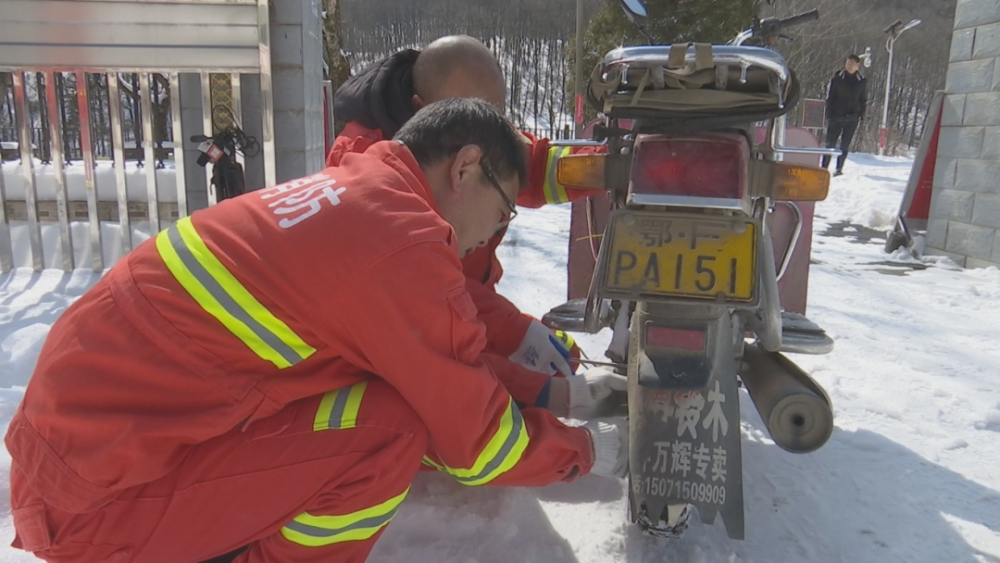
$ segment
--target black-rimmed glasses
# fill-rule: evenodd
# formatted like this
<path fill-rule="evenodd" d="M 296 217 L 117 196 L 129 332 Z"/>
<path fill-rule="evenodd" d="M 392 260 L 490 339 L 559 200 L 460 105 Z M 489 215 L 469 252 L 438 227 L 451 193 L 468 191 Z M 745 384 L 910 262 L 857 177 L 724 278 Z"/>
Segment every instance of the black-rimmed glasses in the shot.
<path fill-rule="evenodd" d="M 482 168 L 484 175 L 490 183 L 499 193 L 510 210 L 510 214 L 506 221 L 508 222 L 514 218 L 517 214 L 516 206 L 502 189 L 499 183 L 486 164 L 484 160 L 480 160 L 480 164 Z"/>

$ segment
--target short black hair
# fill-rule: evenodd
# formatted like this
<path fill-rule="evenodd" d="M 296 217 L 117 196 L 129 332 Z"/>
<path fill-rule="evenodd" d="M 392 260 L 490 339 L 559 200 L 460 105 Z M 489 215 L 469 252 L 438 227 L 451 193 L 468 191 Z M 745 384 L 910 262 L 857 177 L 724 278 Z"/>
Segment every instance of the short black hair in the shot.
<path fill-rule="evenodd" d="M 859 56 L 855 54 L 849 54 L 847 59 L 858 63 L 862 62 Z"/>
<path fill-rule="evenodd" d="M 508 180 L 516 175 L 520 185 L 527 181 L 526 147 L 521 135 L 498 109 L 487 102 L 473 98 L 452 98 L 429 104 L 420 109 L 395 135 L 394 139 L 407 147 L 421 166 L 429 166 L 458 153 L 466 145 L 476 145 L 483 151 L 482 159 L 499 180 Z"/>

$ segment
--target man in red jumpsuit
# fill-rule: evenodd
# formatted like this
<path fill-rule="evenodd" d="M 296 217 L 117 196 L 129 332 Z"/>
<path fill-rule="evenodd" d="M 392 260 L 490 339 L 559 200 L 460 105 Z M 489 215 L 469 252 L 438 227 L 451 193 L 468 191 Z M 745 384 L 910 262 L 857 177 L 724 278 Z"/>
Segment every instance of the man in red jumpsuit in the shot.
<path fill-rule="evenodd" d="M 483 244 L 515 212 L 511 201 L 525 172 L 523 142 L 499 111 L 481 100 L 457 99 L 428 105 L 389 141 L 377 143 L 316 175 L 231 199 L 182 219 L 123 258 L 55 322 L 4 442 L 11 455 L 11 504 L 16 534 L 13 545 L 52 562 L 199 562 L 225 555 L 239 562 L 362 562 L 406 495 L 422 460 L 467 485 L 539 486 L 589 473 L 622 477 L 627 459 L 627 425 L 619 419 L 595 419 L 578 428 L 564 426 L 549 410 L 531 407 L 551 377 L 482 351 L 487 340 L 461 271 L 460 258 Z M 569 399 L 560 407 L 581 419 L 597 411 L 597 398 Z"/>
<path fill-rule="evenodd" d="M 348 153 L 362 151 L 374 142 L 391 137 L 423 104 L 454 97 L 482 98 L 503 110 L 505 103 L 506 87 L 500 66 L 488 48 L 476 39 L 466 36 L 447 36 L 432 42 L 423 51 L 405 50 L 373 64 L 346 82 L 338 89 L 333 103 L 336 122 L 346 124 L 328 156 L 327 165 L 335 165 Z M 462 259 L 463 270 L 469 281 L 468 288 L 487 330 L 488 350 L 506 356 L 528 368 L 544 372 L 570 374 L 571 367 L 567 360 L 573 347 L 572 339 L 563 333 L 554 334 L 532 316 L 521 313 L 516 306 L 496 292 L 495 286 L 504 273 L 495 253 L 506 231 L 505 225 L 486 244 Z M 550 147 L 548 139 L 537 139 L 525 133 L 524 137 L 529 149 L 528 176 L 516 199 L 517 205 L 534 208 L 547 204 L 566 203 L 578 198 L 604 194 L 603 190 L 580 189 L 558 184 L 555 172 L 559 157 L 575 152 L 566 147 Z"/>

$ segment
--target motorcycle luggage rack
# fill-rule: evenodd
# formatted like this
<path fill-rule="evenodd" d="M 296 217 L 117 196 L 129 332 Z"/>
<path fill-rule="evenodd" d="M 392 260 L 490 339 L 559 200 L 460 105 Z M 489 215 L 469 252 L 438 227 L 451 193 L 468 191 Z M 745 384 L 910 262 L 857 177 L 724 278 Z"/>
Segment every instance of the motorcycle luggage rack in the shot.
<path fill-rule="evenodd" d="M 777 115 L 786 113 L 798 98 L 798 87 L 793 74 L 780 53 L 759 47 L 699 44 L 679 44 L 675 45 L 626 47 L 612 50 L 593 71 L 587 94 L 590 102 L 596 109 L 612 117 L 623 117 L 653 112 L 666 117 L 707 117 L 724 115 L 736 118 L 744 116 L 754 120 L 762 114 Z"/>
<path fill-rule="evenodd" d="M 741 66 L 741 75 L 745 75 L 742 69 L 748 70 L 754 66 L 773 72 L 779 79 L 787 81 L 791 73 L 782 55 L 776 51 L 759 47 L 722 45 L 706 45 L 711 47 L 712 65 L 717 66 Z M 667 67 L 672 63 L 670 59 L 671 51 L 675 49 L 675 45 L 664 45 L 660 46 L 639 46 L 621 47 L 610 52 L 601 62 L 601 72 L 609 72 L 620 66 L 652 67 L 656 66 Z M 687 45 L 683 63 L 685 68 L 697 64 L 698 45 Z"/>

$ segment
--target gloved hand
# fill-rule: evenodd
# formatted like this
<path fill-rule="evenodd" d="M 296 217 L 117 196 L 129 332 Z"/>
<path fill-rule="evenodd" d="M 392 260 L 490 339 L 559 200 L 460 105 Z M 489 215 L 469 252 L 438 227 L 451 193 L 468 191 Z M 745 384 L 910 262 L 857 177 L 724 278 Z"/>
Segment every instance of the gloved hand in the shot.
<path fill-rule="evenodd" d="M 628 422 L 620 418 L 593 419 L 583 426 L 591 433 L 594 453 L 594 462 L 590 473 L 607 477 L 622 478 L 626 476 L 628 468 Z"/>
<path fill-rule="evenodd" d="M 580 420 L 588 420 L 601 416 L 609 416 L 617 405 L 624 403 L 623 393 L 627 391 L 627 378 L 605 367 L 594 367 L 587 370 L 580 376 L 567 378 L 569 388 L 568 405 L 568 417 Z"/>
<path fill-rule="evenodd" d="M 551 375 L 557 372 L 567 376 L 572 375 L 573 371 L 568 362 L 570 355 L 570 349 L 565 346 L 556 335 L 540 322 L 532 321 L 519 347 L 509 358 L 513 361 L 531 370 Z"/>

